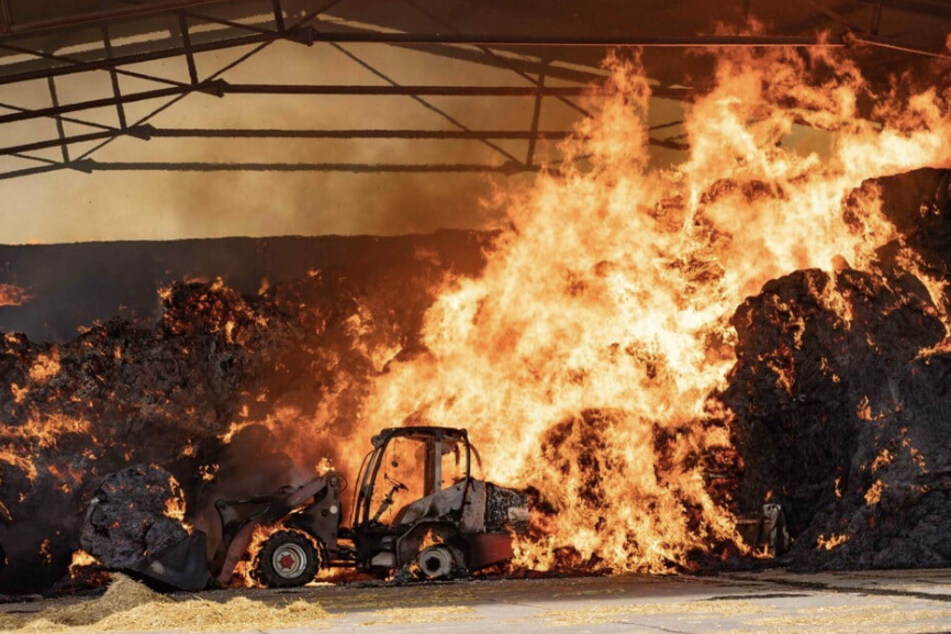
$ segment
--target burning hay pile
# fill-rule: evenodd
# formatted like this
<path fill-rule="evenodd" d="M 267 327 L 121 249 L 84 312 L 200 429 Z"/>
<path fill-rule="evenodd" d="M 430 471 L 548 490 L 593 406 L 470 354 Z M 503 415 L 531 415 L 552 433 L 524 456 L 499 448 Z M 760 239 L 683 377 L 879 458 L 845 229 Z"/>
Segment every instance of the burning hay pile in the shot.
<path fill-rule="evenodd" d="M 259 297 L 242 296 L 219 282 L 179 282 L 162 293 L 163 317 L 155 329 L 142 329 L 118 320 L 93 327 L 68 344 L 36 344 L 13 332 L 0 337 L 0 535 L 8 564 L 0 570 L 0 592 L 24 592 L 48 588 L 65 574 L 72 552 L 79 548 L 85 507 L 100 485 L 116 489 L 123 503 L 133 501 L 154 533 L 130 534 L 143 530 L 137 518 L 116 516 L 108 494 L 90 519 L 104 527 L 82 537 L 108 565 L 126 565 L 145 550 L 172 542 L 183 508 L 154 508 L 140 504 L 142 495 L 160 505 L 174 498 L 163 470 L 146 467 L 101 479 L 131 464 L 161 465 L 180 483 L 190 520 L 216 538 L 212 501 L 217 496 L 244 496 L 272 490 L 293 480 L 295 465 L 313 465 L 323 458 L 338 458 L 336 440 L 350 434 L 357 402 L 393 352 L 416 340 L 421 317 L 443 275 L 461 272 L 451 253 L 443 264 L 435 251 L 424 251 L 384 271 L 323 271 L 304 279 L 276 285 Z M 472 237 L 473 250 L 478 251 L 480 236 Z M 310 423 L 318 417 L 323 423 L 319 430 Z"/>

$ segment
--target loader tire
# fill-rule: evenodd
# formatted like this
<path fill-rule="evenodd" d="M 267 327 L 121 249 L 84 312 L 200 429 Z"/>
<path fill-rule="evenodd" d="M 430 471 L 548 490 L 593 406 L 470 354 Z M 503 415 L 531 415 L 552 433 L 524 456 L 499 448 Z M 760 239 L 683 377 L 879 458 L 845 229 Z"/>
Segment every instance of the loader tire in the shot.
<path fill-rule="evenodd" d="M 320 560 L 318 552 L 310 538 L 299 532 L 285 530 L 277 532 L 267 540 L 257 556 L 255 567 L 255 576 L 266 587 L 277 588 L 300 587 L 314 579 L 320 566 Z"/>

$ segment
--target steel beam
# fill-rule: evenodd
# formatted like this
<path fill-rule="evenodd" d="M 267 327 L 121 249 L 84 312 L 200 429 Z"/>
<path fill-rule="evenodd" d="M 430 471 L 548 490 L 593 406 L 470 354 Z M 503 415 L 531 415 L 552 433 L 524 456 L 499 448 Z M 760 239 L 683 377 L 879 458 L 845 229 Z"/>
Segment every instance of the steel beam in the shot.
<path fill-rule="evenodd" d="M 125 133 L 121 131 L 102 131 L 98 132 L 75 135 L 54 140 L 47 140 L 13 146 L 9 146 L 4 148 L 0 148 L 0 156 L 6 156 L 46 149 L 62 145 L 67 145 L 85 142 L 101 140 L 118 136 Z"/>
<path fill-rule="evenodd" d="M 226 139 L 254 138 L 259 139 L 337 140 L 368 139 L 443 140 L 482 140 L 486 139 L 517 140 L 541 139 L 558 140 L 566 138 L 571 133 L 564 131 L 540 131 L 534 136 L 528 131 L 484 130 L 400 130 L 386 129 L 372 130 L 350 129 L 331 130 L 229 129 L 162 129 L 147 125 L 138 125 L 119 130 L 106 130 L 0 148 L 0 157 L 62 146 L 116 138 L 124 136 L 145 140 L 156 138 L 183 138 Z"/>
<path fill-rule="evenodd" d="M 192 92 L 212 92 L 213 88 L 208 83 L 193 87 L 189 86 L 181 87 L 172 87 L 136 93 L 125 94 L 120 97 L 111 97 L 54 106 L 55 107 L 23 111 L 0 116 L 0 124 L 46 117 L 57 117 L 62 114 L 103 107 L 111 107 L 119 103 L 129 103 L 171 96 L 177 96 Z"/>
<path fill-rule="evenodd" d="M 272 0 L 272 9 L 275 22 L 275 26 L 278 32 L 282 34 L 284 33 L 286 29 L 284 19 L 283 9 L 279 0 Z"/>
<path fill-rule="evenodd" d="M 116 106 L 117 116 L 121 129 L 126 129 L 127 124 L 120 86 L 118 79 L 118 74 L 115 68 L 110 68 L 109 71 L 114 98 L 116 98 Z M 103 26 L 103 40 L 107 58 L 113 58 L 113 53 L 108 26 Z"/>
<path fill-rule="evenodd" d="M 431 130 L 409 129 L 339 129 L 335 130 L 299 129 L 218 129 L 156 128 L 150 125 L 132 127 L 129 133 L 141 138 L 260 138 L 283 139 L 396 139 L 419 140 L 475 140 L 488 139 L 511 140 L 526 140 L 532 138 L 532 132 L 524 130 Z M 572 134 L 566 131 L 540 130 L 536 133 L 539 139 L 558 140 L 568 137 Z"/>
<path fill-rule="evenodd" d="M 45 165 L 2 173 L 0 173 L 0 180 L 8 180 L 21 177 L 44 174 L 70 168 L 69 165 L 58 163 L 53 165 Z"/>
<path fill-rule="evenodd" d="M 111 126 L 105 125 L 76 118 L 59 115 L 46 115 L 50 118 L 55 118 L 60 119 L 65 122 L 73 123 L 102 130 L 116 130 Z M 10 110 L 17 112 L 33 112 L 30 109 L 15 105 L 3 102 L 0 102 L 0 108 Z"/>
<path fill-rule="evenodd" d="M 62 120 L 57 118 L 56 123 L 59 144 L 61 148 L 63 162 L 67 164 L 70 160 L 68 145 L 65 141 L 66 138 L 64 126 Z M 56 89 L 54 78 L 50 77 L 47 81 L 51 102 L 53 109 L 58 109 L 60 106 Z"/>
<path fill-rule="evenodd" d="M 45 117 L 55 117 L 67 113 L 167 97 L 184 95 L 199 92 L 220 97 L 229 94 L 352 96 L 390 96 L 497 97 L 570 96 L 601 94 L 598 90 L 582 86 L 438 86 L 430 85 L 310 85 L 246 84 L 232 84 L 223 80 L 213 80 L 193 85 L 177 86 L 66 104 L 59 104 L 54 107 L 23 111 L 0 116 L 0 124 Z M 652 95 L 684 98 L 691 94 L 690 89 L 655 89 Z"/>
<path fill-rule="evenodd" d="M 0 49 L 3 49 L 36 57 L 40 59 L 58 62 L 68 65 L 84 64 L 84 61 L 71 57 L 53 54 L 28 48 L 18 46 L 0 39 Z M 124 76 L 171 85 L 184 85 L 179 82 L 119 68 L 115 65 L 104 69 Z M 112 57 L 108 51 L 103 51 L 106 53 L 107 59 Z M 0 83 L 2 83 L 3 76 L 0 73 Z M 109 28 L 104 25 L 103 29 Z"/>
<path fill-rule="evenodd" d="M 175 47 L 115 57 L 111 59 L 103 59 L 17 73 L 0 77 L 0 85 L 46 78 L 50 75 L 54 77 L 98 70 L 106 70 L 117 67 L 182 56 L 191 53 L 197 53 L 258 44 L 279 39 L 278 34 L 256 34 L 197 44 L 187 48 Z M 0 45 L 4 44 L 0 39 Z"/>
<path fill-rule="evenodd" d="M 315 42 L 398 44 L 448 44 L 478 46 L 534 47 L 538 46 L 611 48 L 618 47 L 665 47 L 680 48 L 703 47 L 743 47 L 810 46 L 837 47 L 843 45 L 813 36 L 763 36 L 751 35 L 729 36 L 712 35 L 684 36 L 592 36 L 580 37 L 541 35 L 530 35 L 502 36 L 491 34 L 448 34 L 440 33 L 428 34 L 367 31 L 344 31 L 332 32 L 314 31 Z"/>
<path fill-rule="evenodd" d="M 191 54 L 264 43 L 284 38 L 307 44 L 316 42 L 341 43 L 416 44 L 465 44 L 477 46 L 567 46 L 603 47 L 646 46 L 685 47 L 780 46 L 808 46 L 841 47 L 842 43 L 822 40 L 815 37 L 713 36 L 679 37 L 636 37 L 622 38 L 616 37 L 578 38 L 478 36 L 447 34 L 418 34 L 363 32 L 319 32 L 309 27 L 301 27 L 281 33 L 259 33 L 201 43 L 183 47 L 176 47 L 63 66 L 18 73 L 0 77 L 0 85 L 95 70 L 104 70 L 112 67 L 139 63 Z"/>
<path fill-rule="evenodd" d="M 526 167 L 532 166 L 533 162 L 537 135 L 545 87 L 545 74 L 544 70 L 539 75 L 535 91 L 536 95 L 534 103 L 533 112 L 530 128 L 530 133 L 529 140 L 525 162 Z"/>
<path fill-rule="evenodd" d="M 197 6 L 215 4 L 225 4 L 228 0 L 176 0 L 163 2 L 154 2 L 121 8 L 89 12 L 73 16 L 15 24 L 10 24 L 9 33 L 15 36 L 26 36 L 48 31 L 93 25 L 99 25 L 116 20 L 156 15 L 176 9 L 184 9 Z M 3 0 L 3 4 L 8 4 L 8 0 Z"/>
<path fill-rule="evenodd" d="M 870 33 L 873 35 L 878 35 L 880 27 L 883 5 L 882 0 L 877 0 L 874 9 L 870 29 Z"/>
<path fill-rule="evenodd" d="M 596 96 L 603 93 L 602 89 L 586 86 L 486 86 L 384 85 L 311 85 L 247 84 L 233 84 L 223 81 L 215 82 L 216 89 L 227 94 L 271 94 L 304 95 L 371 96 L 410 96 L 533 97 L 537 95 L 556 97 L 561 96 L 566 97 L 586 95 Z M 657 86 L 650 89 L 653 96 L 677 99 L 684 99 L 694 95 L 694 90 L 688 87 L 678 88 Z"/>
<path fill-rule="evenodd" d="M 185 56 L 190 80 L 192 85 L 198 85 L 199 79 L 190 37 L 187 20 L 185 14 L 179 14 L 179 28 L 184 50 L 186 51 Z"/>
<path fill-rule="evenodd" d="M 8 0 L 0 0 L 0 34 L 9 34 L 13 26 L 11 8 Z"/>
<path fill-rule="evenodd" d="M 455 164 L 405 164 L 329 163 L 264 163 L 246 162 L 242 163 L 212 162 L 102 162 L 89 159 L 84 159 L 70 164 L 72 168 L 90 172 L 101 171 L 152 171 L 197 172 L 269 171 L 292 172 L 338 172 L 361 173 L 494 173 L 513 174 L 529 171 L 537 171 L 538 168 L 527 168 L 518 162 L 511 161 L 500 165 L 459 163 Z"/>
<path fill-rule="evenodd" d="M 584 94 L 597 94 L 592 88 L 581 86 L 550 86 L 546 87 L 526 86 L 461 86 L 427 85 L 292 85 L 266 84 L 234 84 L 221 81 L 221 90 L 227 94 L 266 94 L 311 95 L 366 96 L 460 96 L 483 97 L 533 97 L 537 95 L 548 96 L 576 96 Z"/>

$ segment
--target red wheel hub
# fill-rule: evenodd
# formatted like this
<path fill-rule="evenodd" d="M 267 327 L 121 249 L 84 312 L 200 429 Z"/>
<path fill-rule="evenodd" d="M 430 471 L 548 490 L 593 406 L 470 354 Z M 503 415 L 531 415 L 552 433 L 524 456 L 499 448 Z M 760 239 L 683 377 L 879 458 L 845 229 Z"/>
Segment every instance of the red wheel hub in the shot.
<path fill-rule="evenodd" d="M 282 568 L 287 569 L 291 568 L 295 563 L 295 559 L 289 554 L 285 554 L 280 558 L 279 562 Z"/>

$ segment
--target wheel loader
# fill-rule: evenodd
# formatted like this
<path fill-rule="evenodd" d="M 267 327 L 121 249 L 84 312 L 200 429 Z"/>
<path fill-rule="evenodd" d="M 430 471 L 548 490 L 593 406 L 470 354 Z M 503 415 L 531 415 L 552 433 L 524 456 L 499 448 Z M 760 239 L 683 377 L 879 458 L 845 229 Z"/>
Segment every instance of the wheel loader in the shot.
<path fill-rule="evenodd" d="M 386 573 L 403 567 L 422 579 L 444 579 L 505 561 L 512 556 L 511 536 L 528 530 L 529 506 L 524 494 L 476 479 L 471 474 L 471 458 L 475 450 L 470 444 L 466 430 L 442 427 L 402 427 L 385 429 L 371 439 L 372 448 L 363 461 L 354 487 L 350 522 L 343 523 L 340 500 L 346 482 L 340 473 L 331 470 L 298 487 L 285 487 L 275 493 L 236 500 L 218 499 L 215 504 L 222 523 L 222 545 L 216 558 L 221 563 L 216 577 L 220 583 L 228 583 L 238 562 L 248 557 L 255 534 L 271 531 L 253 560 L 252 576 L 267 587 L 299 587 L 313 580 L 320 569 L 343 567 Z"/>

